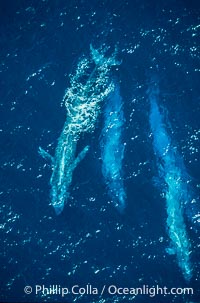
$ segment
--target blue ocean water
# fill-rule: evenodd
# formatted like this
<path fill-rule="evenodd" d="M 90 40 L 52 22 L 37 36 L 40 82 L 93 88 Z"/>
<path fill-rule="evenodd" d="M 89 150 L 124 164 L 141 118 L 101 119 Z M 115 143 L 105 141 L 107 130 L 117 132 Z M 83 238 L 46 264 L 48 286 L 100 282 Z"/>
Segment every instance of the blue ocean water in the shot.
<path fill-rule="evenodd" d="M 22 1 L 0 1 L 0 88 L 0 167 L 0 216 L 1 252 L 0 256 L 1 270 L 0 302 L 100 302 L 155 302 L 200 303 L 199 281 L 200 277 L 199 222 L 193 218 L 199 212 L 200 164 L 199 148 L 200 132 L 200 98 L 199 77 L 200 67 L 199 58 L 200 6 L 198 1 L 137 1 L 110 1 L 60 0 Z M 106 49 L 109 56 L 116 50 L 120 65 L 112 68 L 111 75 L 119 83 L 124 112 L 123 141 L 125 145 L 123 164 L 123 182 L 126 192 L 126 208 L 123 215 L 117 210 L 111 200 L 101 172 L 102 164 L 100 142 L 101 132 L 104 124 L 103 111 L 98 115 L 94 132 L 83 134 L 78 143 L 78 153 L 88 144 L 90 149 L 75 171 L 70 189 L 70 197 L 61 214 L 57 216 L 51 204 L 49 193 L 50 189 L 51 165 L 40 157 L 37 151 L 40 145 L 53 156 L 66 118 L 66 110 L 62 102 L 66 90 L 70 85 L 69 75 L 75 73 L 78 62 L 84 56 L 89 57 L 91 43 L 95 49 Z M 193 271 L 191 281 L 185 281 L 175 255 L 169 255 L 166 250 L 170 245 L 166 221 L 167 215 L 164 193 L 166 185 L 159 176 L 153 145 L 153 138 L 149 123 L 150 107 L 147 92 L 149 81 L 148 72 L 155 69 L 159 79 L 159 104 L 165 123 L 165 128 L 180 156 L 186 170 L 192 199 L 197 203 L 189 201 L 184 206 L 184 218 L 191 247 L 190 255 Z M 159 295 L 151 297 L 147 295 L 109 295 L 107 291 L 103 294 L 69 294 L 63 297 L 58 294 L 25 294 L 24 286 L 46 285 L 57 285 L 70 288 L 74 285 L 84 287 L 89 284 L 100 289 L 104 286 L 115 285 L 119 287 L 140 287 L 144 285 L 165 287 L 193 287 L 194 295 Z"/>

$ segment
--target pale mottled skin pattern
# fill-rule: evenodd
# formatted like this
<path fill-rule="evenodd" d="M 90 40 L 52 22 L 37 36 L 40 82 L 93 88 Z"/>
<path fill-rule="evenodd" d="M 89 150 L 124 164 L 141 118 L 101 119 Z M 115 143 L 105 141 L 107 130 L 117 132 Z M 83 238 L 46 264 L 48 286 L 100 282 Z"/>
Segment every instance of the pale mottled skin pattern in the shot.
<path fill-rule="evenodd" d="M 154 151 L 157 159 L 157 163 L 159 170 L 159 174 L 162 179 L 163 177 L 167 187 L 165 191 L 166 208 L 167 214 L 167 229 L 171 244 L 170 248 L 165 249 L 170 254 L 175 254 L 177 258 L 177 261 L 185 280 L 189 281 L 191 279 L 193 270 L 191 265 L 190 256 L 190 252 L 191 246 L 183 216 L 184 203 L 188 196 L 187 184 L 183 180 L 184 171 L 178 165 L 177 157 L 178 156 L 171 143 L 171 140 L 164 124 L 164 119 L 159 109 L 158 103 L 160 94 L 158 84 L 153 80 L 147 92 L 150 103 L 150 122 L 153 138 Z"/>

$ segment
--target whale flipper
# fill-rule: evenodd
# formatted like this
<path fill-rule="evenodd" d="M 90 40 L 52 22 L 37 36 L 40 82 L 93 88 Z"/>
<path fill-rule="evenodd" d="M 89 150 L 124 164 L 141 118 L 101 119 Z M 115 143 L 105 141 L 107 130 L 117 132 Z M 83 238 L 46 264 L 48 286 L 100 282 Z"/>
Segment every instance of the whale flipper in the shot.
<path fill-rule="evenodd" d="M 85 146 L 83 150 L 79 153 L 75 160 L 73 164 L 73 169 L 77 168 L 76 167 L 79 163 L 85 156 L 89 149 L 89 148 L 88 144 L 87 146 Z"/>
<path fill-rule="evenodd" d="M 50 154 L 40 147 L 39 148 L 38 152 L 40 156 L 41 156 L 46 160 L 50 161 L 50 162 L 53 166 L 54 160 L 54 159 Z"/>
<path fill-rule="evenodd" d="M 176 253 L 174 248 L 173 247 L 169 247 L 165 249 L 166 253 L 170 255 L 175 255 Z"/>

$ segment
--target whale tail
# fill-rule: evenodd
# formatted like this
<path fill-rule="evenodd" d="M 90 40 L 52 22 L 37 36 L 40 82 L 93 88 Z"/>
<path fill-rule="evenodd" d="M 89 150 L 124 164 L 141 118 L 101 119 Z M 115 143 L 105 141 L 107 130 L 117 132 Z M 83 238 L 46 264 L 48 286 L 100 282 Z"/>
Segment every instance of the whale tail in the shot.
<path fill-rule="evenodd" d="M 61 214 L 64 208 L 64 204 L 60 206 L 55 205 L 54 208 L 55 212 L 57 216 Z"/>

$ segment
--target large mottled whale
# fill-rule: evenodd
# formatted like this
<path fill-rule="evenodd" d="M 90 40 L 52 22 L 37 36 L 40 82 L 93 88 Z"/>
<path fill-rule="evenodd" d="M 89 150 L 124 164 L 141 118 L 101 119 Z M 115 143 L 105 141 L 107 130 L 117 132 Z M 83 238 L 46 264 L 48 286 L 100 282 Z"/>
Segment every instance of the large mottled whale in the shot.
<path fill-rule="evenodd" d="M 50 180 L 51 192 L 51 203 L 54 208 L 57 215 L 61 213 L 64 207 L 65 202 L 69 196 L 69 186 L 71 185 L 73 172 L 76 167 L 80 161 L 84 158 L 90 146 L 87 146 L 75 157 L 77 142 L 69 134 L 65 134 L 66 130 L 65 126 L 58 141 L 58 145 L 57 145 L 54 158 L 52 157 L 40 147 L 39 150 L 40 155 L 45 158 L 49 158 L 51 162 L 53 172 Z"/>
<path fill-rule="evenodd" d="M 64 206 L 68 199 L 70 194 L 69 192 L 74 170 L 82 159 L 84 158 L 89 149 L 88 145 L 84 147 L 82 151 L 76 156 L 77 148 L 77 144 L 82 134 L 86 132 L 91 132 L 94 130 L 96 121 L 100 111 L 102 101 L 113 91 L 114 85 L 110 79 L 110 73 L 111 67 L 119 63 L 115 60 L 115 54 L 109 58 L 105 56 L 105 50 L 100 51 L 90 46 L 90 58 L 85 58 L 81 59 L 74 74 L 70 76 L 70 82 L 71 86 L 67 89 L 63 99 L 67 113 L 66 121 L 60 136 L 58 140 L 58 144 L 55 151 L 55 156 L 53 157 L 40 147 L 39 149 L 39 153 L 42 157 L 51 161 L 52 169 L 52 175 L 50 181 L 51 191 L 50 193 L 51 203 L 54 208 L 57 215 L 59 215 L 63 210 Z"/>
<path fill-rule="evenodd" d="M 191 246 L 184 219 L 184 208 L 189 197 L 187 183 L 184 179 L 184 167 L 180 165 L 179 156 L 176 149 L 173 145 L 166 129 L 163 116 L 159 108 L 158 103 L 160 94 L 159 89 L 158 80 L 156 76 L 152 76 L 147 93 L 150 103 L 150 113 L 149 120 L 153 138 L 154 151 L 156 156 L 159 173 L 160 178 L 164 179 L 166 185 L 165 190 L 165 194 L 167 217 L 167 230 L 170 240 L 170 247 L 165 250 L 170 254 L 175 254 L 180 268 L 185 279 L 190 280 L 192 276 L 192 267 L 190 259 L 191 250 Z"/>
<path fill-rule="evenodd" d="M 100 144 L 101 148 L 102 168 L 102 173 L 104 177 L 108 190 L 110 196 L 112 201 L 120 212 L 123 213 L 125 208 L 126 195 L 124 187 L 123 175 L 123 171 L 122 166 L 124 155 L 124 145 L 122 141 L 123 126 L 125 121 L 124 117 L 122 97 L 121 98 L 119 85 L 115 80 L 115 86 L 114 90 L 107 99 L 106 103 L 104 107 L 104 125 L 102 130 Z"/>

